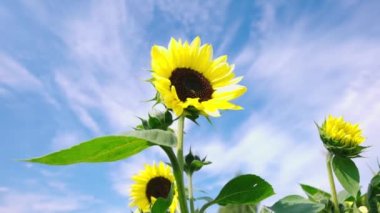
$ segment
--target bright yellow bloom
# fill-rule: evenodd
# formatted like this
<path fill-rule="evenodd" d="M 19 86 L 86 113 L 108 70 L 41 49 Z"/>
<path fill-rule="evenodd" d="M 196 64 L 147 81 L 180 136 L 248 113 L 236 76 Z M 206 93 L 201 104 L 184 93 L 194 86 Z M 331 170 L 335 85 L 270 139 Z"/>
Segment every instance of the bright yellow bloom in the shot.
<path fill-rule="evenodd" d="M 205 44 L 201 46 L 201 40 L 197 36 L 190 44 L 186 41 L 171 39 L 168 48 L 156 45 L 152 47 L 151 54 L 152 59 L 151 64 L 153 75 L 152 83 L 160 94 L 160 98 L 168 109 L 172 109 L 178 117 L 189 107 L 193 107 L 203 115 L 216 117 L 220 116 L 219 110 L 239 110 L 243 108 L 230 102 L 232 100 L 240 96 L 246 92 L 246 87 L 237 84 L 242 80 L 242 77 L 235 77 L 234 71 L 234 65 L 228 64 L 226 54 L 213 60 L 213 47 L 209 44 Z"/>
<path fill-rule="evenodd" d="M 138 174 L 132 177 L 135 183 L 131 187 L 130 194 L 131 200 L 130 207 L 137 207 L 144 212 L 150 212 L 150 208 L 159 197 L 166 198 L 169 196 L 172 186 L 174 186 L 174 193 L 172 203 L 169 209 L 170 213 L 174 213 L 176 209 L 178 201 L 178 196 L 177 191 L 174 184 L 174 180 L 175 180 L 170 167 L 166 165 L 162 162 L 157 165 L 145 165 L 145 169 Z"/>
<path fill-rule="evenodd" d="M 339 143 L 342 145 L 351 147 L 360 145 L 365 139 L 362 135 L 362 132 L 358 124 L 352 124 L 348 122 L 344 121 L 343 117 L 341 117 L 337 118 L 330 115 L 329 115 L 327 119 L 325 121 L 322 126 L 322 130 L 325 134 L 326 136 Z"/>

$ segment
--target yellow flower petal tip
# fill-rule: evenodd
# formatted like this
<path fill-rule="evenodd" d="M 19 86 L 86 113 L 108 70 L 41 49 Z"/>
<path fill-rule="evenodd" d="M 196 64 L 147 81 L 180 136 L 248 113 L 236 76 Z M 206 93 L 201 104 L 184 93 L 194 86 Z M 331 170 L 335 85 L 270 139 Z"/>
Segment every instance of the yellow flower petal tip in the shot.
<path fill-rule="evenodd" d="M 166 107 L 173 110 L 176 115 L 181 115 L 188 107 L 192 107 L 199 111 L 202 115 L 220 117 L 219 110 L 236 110 L 243 109 L 229 102 L 245 93 L 247 88 L 237 84 L 242 80 L 242 77 L 236 77 L 233 71 L 234 66 L 228 63 L 226 54 L 213 60 L 213 47 L 209 44 L 201 44 L 201 38 L 198 36 L 192 40 L 190 44 L 186 41 L 177 40 L 171 37 L 168 47 L 153 45 L 151 52 L 151 62 L 153 77 L 152 82 L 160 95 L 160 100 L 164 103 Z"/>

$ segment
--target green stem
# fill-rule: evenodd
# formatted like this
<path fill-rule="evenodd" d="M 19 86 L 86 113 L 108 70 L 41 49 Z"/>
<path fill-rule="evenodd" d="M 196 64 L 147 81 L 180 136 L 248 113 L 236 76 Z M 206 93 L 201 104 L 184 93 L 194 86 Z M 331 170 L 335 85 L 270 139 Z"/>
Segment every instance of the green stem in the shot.
<path fill-rule="evenodd" d="M 178 123 L 178 127 L 177 132 L 178 130 L 177 137 L 178 141 L 177 148 L 177 157 L 179 165 L 181 169 L 181 172 L 183 172 L 184 160 L 183 154 L 184 136 L 184 126 L 185 116 L 181 115 L 179 118 Z"/>
<path fill-rule="evenodd" d="M 332 198 L 334 206 L 334 211 L 335 213 L 339 213 L 339 203 L 337 198 L 337 194 L 334 180 L 332 168 L 332 163 L 331 163 L 333 155 L 330 153 L 328 153 L 327 156 L 327 169 L 330 186 L 331 194 L 332 194 Z"/>
<path fill-rule="evenodd" d="M 192 175 L 193 174 L 188 174 L 188 178 L 189 184 L 188 182 L 189 186 L 188 184 L 189 190 L 189 194 L 190 208 L 190 212 L 193 213 L 195 212 L 194 203 L 193 190 Z"/>
<path fill-rule="evenodd" d="M 178 191 L 178 198 L 180 206 L 181 213 L 188 213 L 187 201 L 186 199 L 185 188 L 183 178 L 183 173 L 181 169 L 180 168 L 179 163 L 172 149 L 168 147 L 161 146 L 161 147 L 165 152 L 169 158 L 173 169 L 173 173 L 175 178 Z"/>
<path fill-rule="evenodd" d="M 213 201 L 211 201 L 203 205 L 199 212 L 200 213 L 204 213 L 207 208 L 214 204 Z"/>

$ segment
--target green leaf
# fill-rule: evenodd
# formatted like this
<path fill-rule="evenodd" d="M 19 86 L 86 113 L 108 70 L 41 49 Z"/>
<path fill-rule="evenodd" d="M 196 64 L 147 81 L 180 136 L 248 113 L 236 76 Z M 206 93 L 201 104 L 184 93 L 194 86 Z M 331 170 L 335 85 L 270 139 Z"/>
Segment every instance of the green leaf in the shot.
<path fill-rule="evenodd" d="M 134 155 L 151 146 L 150 142 L 135 137 L 121 136 L 107 136 L 96 138 L 91 140 L 74 146 L 70 148 L 55 152 L 41 157 L 29 159 L 24 161 L 30 162 L 46 164 L 53 165 L 67 165 L 79 163 L 87 163 L 106 162 L 110 162 L 120 160 Z"/>
<path fill-rule="evenodd" d="M 135 137 L 141 139 L 146 140 L 157 145 L 159 145 L 171 147 L 175 147 L 177 144 L 177 139 L 173 132 L 157 129 L 153 129 L 151 130 L 139 130 L 128 132 L 126 135 Z"/>
<path fill-rule="evenodd" d="M 316 213 L 322 211 L 325 207 L 325 205 L 320 203 L 316 203 L 312 201 L 306 199 L 300 196 L 296 195 L 291 195 L 283 198 L 275 203 L 270 209 L 277 213 L 306 213 Z"/>
<path fill-rule="evenodd" d="M 166 213 L 171 204 L 171 200 L 166 199 L 159 197 L 155 202 L 153 206 L 152 205 L 151 213 Z"/>
<path fill-rule="evenodd" d="M 338 156 L 334 156 L 333 159 L 332 163 L 334 172 L 337 178 L 345 190 L 351 194 L 352 196 L 356 197 L 360 187 L 359 186 L 360 178 L 358 169 L 355 164 L 351 159 L 343 157 Z"/>
<path fill-rule="evenodd" d="M 213 201 L 213 198 L 212 198 L 208 196 L 201 196 L 203 197 L 198 197 L 194 199 L 197 200 L 203 200 L 209 202 Z"/>
<path fill-rule="evenodd" d="M 368 193 L 367 191 L 368 199 L 367 203 L 368 201 L 369 212 L 372 213 L 378 212 L 380 209 L 380 172 L 379 172 L 372 178 L 370 183 L 368 187 Z"/>
<path fill-rule="evenodd" d="M 340 203 L 344 203 L 345 201 L 349 201 L 354 202 L 355 200 L 355 198 L 349 193 L 345 190 L 341 190 L 343 191 L 338 192 L 338 202 Z"/>
<path fill-rule="evenodd" d="M 173 188 L 176 187 L 172 184 L 169 194 L 167 198 L 158 197 L 156 201 L 154 203 L 151 209 L 151 213 L 166 213 L 170 206 L 172 202 L 173 198 Z"/>
<path fill-rule="evenodd" d="M 258 212 L 263 213 L 272 213 L 272 212 L 268 207 L 264 206 L 260 209 L 260 211 Z"/>
<path fill-rule="evenodd" d="M 257 213 L 258 211 L 258 206 L 254 204 L 228 204 L 230 205 L 223 206 L 219 208 L 218 213 Z"/>
<path fill-rule="evenodd" d="M 236 177 L 228 182 L 222 189 L 219 194 L 214 200 L 213 203 L 216 203 L 220 205 L 235 204 L 255 204 L 274 194 L 272 186 L 267 182 L 261 178 L 255 175 L 249 174 Z"/>
<path fill-rule="evenodd" d="M 309 185 L 304 184 L 300 184 L 304 192 L 305 192 L 309 199 L 314 201 L 319 202 L 323 200 L 329 200 L 331 197 L 332 196 L 328 193 L 322 190 Z"/>

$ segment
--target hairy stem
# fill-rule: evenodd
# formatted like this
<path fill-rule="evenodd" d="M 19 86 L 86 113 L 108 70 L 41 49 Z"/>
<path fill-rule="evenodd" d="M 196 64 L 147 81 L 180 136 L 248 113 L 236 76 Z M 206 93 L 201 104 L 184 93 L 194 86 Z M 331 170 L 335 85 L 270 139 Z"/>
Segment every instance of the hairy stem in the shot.
<path fill-rule="evenodd" d="M 195 212 L 194 203 L 193 190 L 192 175 L 193 174 L 188 174 L 188 181 L 189 193 L 188 197 L 189 195 L 190 208 L 190 212 L 193 213 Z"/>
<path fill-rule="evenodd" d="M 202 207 L 199 212 L 200 213 L 204 213 L 207 208 L 214 204 L 212 200 L 211 202 L 209 202 L 202 206 Z"/>
<path fill-rule="evenodd" d="M 169 158 L 173 169 L 173 173 L 176 181 L 176 184 L 178 192 L 178 197 L 181 213 L 188 213 L 187 201 L 186 199 L 185 188 L 183 178 L 183 174 L 182 169 L 180 169 L 179 163 L 173 151 L 170 147 L 166 147 L 162 146 L 161 147 L 165 152 Z"/>
<path fill-rule="evenodd" d="M 183 172 L 184 160 L 183 154 L 184 138 L 184 126 L 185 116 L 181 115 L 183 116 L 180 116 L 178 122 L 177 137 L 178 141 L 177 148 L 177 157 L 179 165 L 181 169 L 181 172 Z"/>
<path fill-rule="evenodd" d="M 332 199 L 334 206 L 334 211 L 335 213 L 339 213 L 339 204 L 338 202 L 336 189 L 333 174 L 332 167 L 332 163 L 331 163 L 333 155 L 330 152 L 329 154 L 328 152 L 326 161 L 327 165 L 327 169 L 330 186 L 331 193 L 332 195 Z"/>

